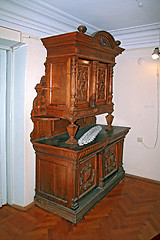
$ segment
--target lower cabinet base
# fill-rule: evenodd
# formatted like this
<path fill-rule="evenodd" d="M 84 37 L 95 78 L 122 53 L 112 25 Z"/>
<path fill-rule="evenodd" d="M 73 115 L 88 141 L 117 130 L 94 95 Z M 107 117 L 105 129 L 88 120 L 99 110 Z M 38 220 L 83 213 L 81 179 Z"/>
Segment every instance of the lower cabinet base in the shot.
<path fill-rule="evenodd" d="M 69 208 L 67 208 L 61 205 L 49 200 L 37 195 L 35 197 L 35 205 L 36 205 L 55 214 L 60 216 L 64 218 L 73 223 L 77 223 L 93 206 L 97 203 L 112 189 L 124 178 L 125 174 L 124 170 L 122 170 L 117 172 L 107 180 L 105 181 L 105 185 L 101 188 L 102 187 L 98 187 L 95 189 L 85 197 L 79 201 L 79 205 L 78 209 L 74 210 Z"/>

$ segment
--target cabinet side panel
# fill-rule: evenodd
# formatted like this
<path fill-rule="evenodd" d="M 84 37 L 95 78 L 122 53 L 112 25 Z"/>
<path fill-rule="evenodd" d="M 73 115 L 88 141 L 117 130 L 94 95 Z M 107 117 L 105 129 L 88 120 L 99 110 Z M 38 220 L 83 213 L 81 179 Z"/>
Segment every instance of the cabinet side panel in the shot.
<path fill-rule="evenodd" d="M 60 164 L 55 161 L 56 162 L 51 161 L 47 161 L 44 159 L 39 157 L 37 160 L 38 162 L 37 166 L 38 166 L 37 176 L 38 182 L 37 190 L 37 194 L 43 195 L 43 197 L 44 197 L 51 200 L 52 198 L 54 199 L 55 198 L 58 200 L 67 201 L 67 182 L 68 174 L 67 176 L 68 167 L 64 165 Z"/>
<path fill-rule="evenodd" d="M 66 62 L 58 62 L 56 63 L 52 63 L 51 65 L 51 69 L 52 85 L 52 89 L 51 104 L 66 104 L 66 84 L 67 86 L 66 79 L 66 75 L 67 67 Z"/>

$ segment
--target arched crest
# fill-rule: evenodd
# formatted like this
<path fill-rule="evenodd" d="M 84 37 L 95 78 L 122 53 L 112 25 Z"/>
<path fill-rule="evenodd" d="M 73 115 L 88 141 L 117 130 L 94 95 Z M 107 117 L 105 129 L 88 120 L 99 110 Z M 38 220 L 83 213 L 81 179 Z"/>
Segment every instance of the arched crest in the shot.
<path fill-rule="evenodd" d="M 99 31 L 93 34 L 92 35 L 92 42 L 101 45 L 99 46 L 104 46 L 114 49 L 115 47 L 115 46 L 119 45 L 119 41 L 116 42 L 113 36 L 109 33 L 105 31 Z"/>

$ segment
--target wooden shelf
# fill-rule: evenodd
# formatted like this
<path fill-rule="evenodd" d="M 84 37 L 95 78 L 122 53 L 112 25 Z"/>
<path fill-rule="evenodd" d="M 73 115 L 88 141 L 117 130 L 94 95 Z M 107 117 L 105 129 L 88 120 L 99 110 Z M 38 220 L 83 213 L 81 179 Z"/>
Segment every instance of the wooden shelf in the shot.
<path fill-rule="evenodd" d="M 34 116 L 35 119 L 40 120 L 58 120 L 61 118 L 50 116 Z"/>

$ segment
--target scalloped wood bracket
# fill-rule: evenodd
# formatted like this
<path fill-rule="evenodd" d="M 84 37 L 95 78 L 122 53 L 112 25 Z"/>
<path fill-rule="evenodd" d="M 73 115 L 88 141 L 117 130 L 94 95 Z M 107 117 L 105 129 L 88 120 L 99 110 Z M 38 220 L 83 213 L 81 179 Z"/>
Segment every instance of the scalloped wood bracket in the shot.
<path fill-rule="evenodd" d="M 34 100 L 33 105 L 33 107 L 32 116 L 37 115 L 44 115 L 46 112 L 46 91 L 47 81 L 46 76 L 43 76 L 41 79 L 40 83 L 36 85 L 35 89 L 37 93 L 37 95 Z"/>

